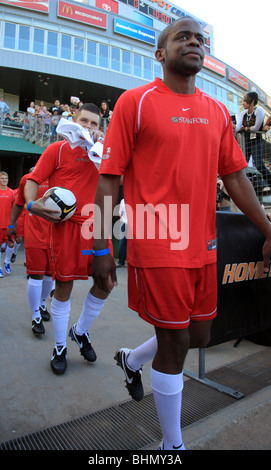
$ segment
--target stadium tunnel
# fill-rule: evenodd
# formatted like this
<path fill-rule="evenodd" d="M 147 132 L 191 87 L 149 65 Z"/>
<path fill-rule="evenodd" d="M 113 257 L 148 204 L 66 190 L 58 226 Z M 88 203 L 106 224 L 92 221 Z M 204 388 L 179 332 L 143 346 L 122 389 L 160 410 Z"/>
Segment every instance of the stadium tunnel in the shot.
<path fill-rule="evenodd" d="M 93 102 L 99 107 L 102 100 L 106 99 L 109 103 L 112 110 L 117 100 L 124 90 L 120 88 L 77 79 L 59 75 L 51 75 L 43 72 L 24 70 L 15 68 L 1 67 L 1 85 L 5 92 L 19 96 L 19 110 L 25 112 L 31 101 L 40 100 L 53 104 L 55 99 L 59 99 L 60 103 L 70 103 L 70 96 L 78 96 L 82 102 Z"/>

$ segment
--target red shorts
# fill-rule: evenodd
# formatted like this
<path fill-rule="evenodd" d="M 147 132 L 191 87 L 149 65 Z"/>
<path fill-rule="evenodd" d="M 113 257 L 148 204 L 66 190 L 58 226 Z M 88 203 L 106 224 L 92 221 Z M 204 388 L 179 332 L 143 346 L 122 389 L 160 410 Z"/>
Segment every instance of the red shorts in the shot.
<path fill-rule="evenodd" d="M 83 255 L 81 250 L 92 250 L 93 238 L 88 239 L 83 237 L 81 231 L 82 227 L 81 225 L 70 220 L 57 223 L 52 223 L 49 232 L 49 251 L 50 263 L 52 267 L 52 276 L 57 279 L 63 282 L 73 280 L 85 280 L 92 275 L 92 263 L 93 255 Z M 113 250 L 111 240 L 109 246 L 111 254 L 113 255 Z"/>
<path fill-rule="evenodd" d="M 201 268 L 138 268 L 128 265 L 128 303 L 130 308 L 138 312 L 139 316 L 146 321 L 157 327 L 169 329 L 183 329 L 189 326 L 190 321 L 205 321 L 210 320 L 216 317 L 217 309 L 217 267 L 216 263 L 212 263 Z"/>
<path fill-rule="evenodd" d="M 24 237 L 24 219 L 25 215 L 23 213 L 18 219 L 16 227 L 16 236 L 19 237 Z"/>
<path fill-rule="evenodd" d="M 48 251 L 47 249 L 31 248 L 25 248 L 26 265 L 27 275 L 46 275 L 51 276 L 51 270 L 49 260 Z"/>
<path fill-rule="evenodd" d="M 0 228 L 0 244 L 1 246 L 4 242 L 8 242 L 7 233 L 7 228 Z"/>

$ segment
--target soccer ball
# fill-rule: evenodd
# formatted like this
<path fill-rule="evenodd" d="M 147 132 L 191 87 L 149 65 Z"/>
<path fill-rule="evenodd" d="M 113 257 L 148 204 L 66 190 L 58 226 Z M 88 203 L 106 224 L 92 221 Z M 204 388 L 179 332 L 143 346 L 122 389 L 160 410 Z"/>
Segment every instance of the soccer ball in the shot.
<path fill-rule="evenodd" d="M 60 211 L 55 217 L 57 221 L 60 216 L 62 222 L 63 221 L 68 220 L 74 213 L 76 209 L 76 199 L 72 191 L 62 187 L 53 187 L 48 189 L 44 195 L 46 195 L 51 192 L 50 197 L 45 200 L 45 207 Z"/>

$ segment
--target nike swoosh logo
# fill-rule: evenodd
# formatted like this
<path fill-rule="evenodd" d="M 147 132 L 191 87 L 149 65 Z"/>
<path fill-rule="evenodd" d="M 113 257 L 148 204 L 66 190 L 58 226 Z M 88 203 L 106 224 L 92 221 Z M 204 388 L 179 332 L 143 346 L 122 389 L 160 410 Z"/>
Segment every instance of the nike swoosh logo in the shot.
<path fill-rule="evenodd" d="M 182 112 L 183 110 L 184 112 L 190 110 L 192 108 L 182 108 Z"/>
<path fill-rule="evenodd" d="M 179 449 L 183 446 L 183 442 L 181 445 L 178 446 L 174 446 L 173 444 L 173 449 Z"/>
<path fill-rule="evenodd" d="M 72 211 L 76 206 L 76 202 L 72 207 L 68 209 L 66 208 L 64 208 L 63 213 L 68 213 Z"/>

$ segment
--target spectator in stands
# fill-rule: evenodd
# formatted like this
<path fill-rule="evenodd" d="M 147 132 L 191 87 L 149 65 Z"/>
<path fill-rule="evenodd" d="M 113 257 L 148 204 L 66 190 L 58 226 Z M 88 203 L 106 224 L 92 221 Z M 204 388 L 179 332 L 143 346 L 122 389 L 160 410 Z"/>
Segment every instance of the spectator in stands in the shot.
<path fill-rule="evenodd" d="M 251 154 L 252 156 L 254 165 L 261 174 L 267 185 L 271 188 L 271 174 L 264 164 L 263 157 L 263 145 L 261 132 L 263 129 L 263 123 L 265 115 L 264 109 L 258 106 L 258 94 L 255 92 L 249 92 L 244 96 L 243 103 L 244 111 L 239 116 L 235 128 L 235 132 L 244 132 L 245 142 L 245 154 L 247 162 L 249 162 Z"/>
<path fill-rule="evenodd" d="M 12 121 L 9 113 L 7 113 L 4 120 L 4 124 L 7 125 L 11 125 Z"/>
<path fill-rule="evenodd" d="M 57 98 L 54 102 L 54 105 L 49 108 L 48 110 L 51 114 L 52 116 L 54 113 L 54 111 L 56 108 L 58 115 L 62 115 L 62 111 L 63 112 L 60 106 L 60 102 Z"/>
<path fill-rule="evenodd" d="M 54 142 L 52 141 L 56 140 L 56 134 L 57 136 L 56 130 L 58 123 L 60 119 L 60 115 L 58 114 L 58 110 L 56 109 L 54 109 L 53 114 L 52 118 L 51 116 L 52 132 L 50 142 Z"/>
<path fill-rule="evenodd" d="M 34 101 L 31 101 L 28 108 L 27 109 L 27 117 L 30 128 L 30 132 L 32 130 L 34 123 L 35 105 Z"/>
<path fill-rule="evenodd" d="M 0 96 L 0 115 L 3 114 L 3 118 L 8 112 L 9 114 L 9 107 L 5 101 L 4 102 L 4 97 L 2 96 Z"/>
<path fill-rule="evenodd" d="M 73 115 L 71 114 L 71 110 L 69 105 L 67 104 L 65 104 L 64 107 L 64 112 L 62 113 L 62 117 L 66 118 L 67 119 L 72 121 L 73 119 Z"/>
<path fill-rule="evenodd" d="M 271 126 L 271 117 L 270 115 L 266 122 L 263 128 L 263 131 L 267 132 L 270 128 Z"/>
<path fill-rule="evenodd" d="M 101 102 L 100 109 L 100 114 L 101 118 L 103 118 L 110 119 L 112 115 L 112 111 L 110 109 L 108 104 L 106 100 L 102 100 Z"/>

